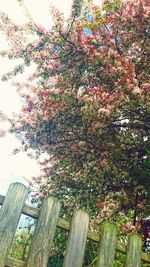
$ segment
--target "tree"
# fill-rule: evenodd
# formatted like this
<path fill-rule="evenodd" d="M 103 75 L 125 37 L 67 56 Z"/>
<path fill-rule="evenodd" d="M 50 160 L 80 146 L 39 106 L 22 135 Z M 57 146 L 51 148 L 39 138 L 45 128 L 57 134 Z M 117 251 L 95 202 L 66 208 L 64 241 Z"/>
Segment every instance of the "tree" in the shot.
<path fill-rule="evenodd" d="M 43 169 L 43 176 L 34 178 L 34 182 L 39 185 L 39 194 L 45 195 L 54 194 L 60 197 L 66 198 L 66 202 L 74 206 L 79 205 L 88 208 L 92 213 L 95 206 L 110 193 L 114 195 L 119 192 L 120 209 L 134 208 L 133 223 L 136 224 L 137 212 L 146 211 L 149 206 L 145 199 L 149 193 L 150 153 L 149 147 L 150 135 L 150 107 L 149 103 L 150 93 L 148 60 L 149 50 L 149 29 L 150 17 L 149 13 L 150 7 L 148 0 L 126 1 L 120 0 L 104 1 L 102 8 L 92 5 L 89 10 L 80 0 L 76 0 L 73 4 L 71 17 L 65 22 L 62 14 L 56 8 L 52 11 L 54 19 L 54 26 L 48 31 L 32 22 L 32 20 L 24 26 L 15 25 L 6 15 L 1 14 L 1 28 L 5 33 L 11 45 L 11 51 L 1 51 L 1 55 L 11 58 L 21 58 L 25 62 L 12 72 L 5 75 L 4 80 L 23 70 L 24 66 L 35 63 L 37 67 L 36 71 L 26 84 L 15 83 L 20 91 L 25 102 L 22 112 L 12 125 L 12 129 L 22 141 L 24 149 L 35 149 L 37 156 L 46 151 L 49 155 L 51 160 L 45 160 L 41 165 Z M 36 36 L 34 41 L 29 42 L 27 38 L 29 33 Z M 142 209 L 137 208 L 141 205 Z"/>

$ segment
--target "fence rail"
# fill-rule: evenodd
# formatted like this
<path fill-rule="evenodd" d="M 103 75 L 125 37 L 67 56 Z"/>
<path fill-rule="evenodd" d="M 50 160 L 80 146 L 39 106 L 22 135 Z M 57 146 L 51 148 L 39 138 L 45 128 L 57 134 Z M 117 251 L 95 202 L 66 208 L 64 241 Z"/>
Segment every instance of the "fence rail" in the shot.
<path fill-rule="evenodd" d="M 44 200 L 41 209 L 40 209 L 24 204 L 28 194 L 28 190 L 23 184 L 17 183 L 11 184 L 5 198 L 0 194 L 0 204 L 2 207 L 0 210 L 0 267 L 8 266 L 9 267 L 46 267 L 48 262 L 49 254 L 56 228 L 56 226 L 62 229 L 69 231 L 69 238 L 67 244 L 66 252 L 64 260 L 63 267 L 78 267 L 82 266 L 83 262 L 86 240 L 89 239 L 99 244 L 97 267 L 112 267 L 116 250 L 127 254 L 126 265 L 128 267 L 141 267 L 141 260 L 150 264 L 150 255 L 141 251 L 142 243 L 141 237 L 135 234 L 130 234 L 128 240 L 128 245 L 126 246 L 116 241 L 117 233 L 116 226 L 112 223 L 106 222 L 103 226 L 99 235 L 88 230 L 89 217 L 87 213 L 81 210 L 75 211 L 71 223 L 59 217 L 60 208 L 61 208 L 60 202 L 56 199 L 51 197 Z M 8 257 L 8 255 L 11 245 L 21 214 L 22 213 L 38 220 L 29 251 L 28 257 L 26 262 Z"/>

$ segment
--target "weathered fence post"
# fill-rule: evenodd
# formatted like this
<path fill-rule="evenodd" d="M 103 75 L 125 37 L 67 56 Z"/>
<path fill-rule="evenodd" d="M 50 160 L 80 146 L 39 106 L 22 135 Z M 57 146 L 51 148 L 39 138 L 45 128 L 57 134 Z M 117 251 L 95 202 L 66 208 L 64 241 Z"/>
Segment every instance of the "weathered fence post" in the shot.
<path fill-rule="evenodd" d="M 112 267 L 114 263 L 115 251 L 116 246 L 117 230 L 116 226 L 112 223 L 108 222 L 104 222 L 106 223 L 103 223 L 101 231 L 100 240 L 99 254 L 98 255 L 97 267 Z"/>
<path fill-rule="evenodd" d="M 5 261 L 7 256 L 14 236 L 24 204 L 26 198 L 28 193 L 28 189 L 23 185 L 19 183 L 14 183 L 10 185 L 10 186 L 6 196 L 4 202 L 0 211 L 0 267 L 4 267 L 5 265 Z"/>
<path fill-rule="evenodd" d="M 87 235 L 89 219 L 89 217 L 87 213 L 83 211 L 79 210 L 77 211 L 75 211 L 73 217 L 71 225 L 71 228 L 67 245 L 65 258 L 64 260 L 63 267 L 81 267 L 83 262 L 85 248 Z"/>
<path fill-rule="evenodd" d="M 141 254 L 142 244 L 142 240 L 140 236 L 134 233 L 132 235 L 131 233 L 128 237 L 127 254 L 127 256 L 126 267 L 140 267 L 141 265 Z"/>
<path fill-rule="evenodd" d="M 34 233 L 29 251 L 27 262 L 27 267 L 46 267 L 48 262 L 49 255 L 51 244 L 53 240 L 54 235 L 59 214 L 61 205 L 60 206 L 60 202 L 57 199 L 53 198 L 47 198 L 49 199 L 44 199 L 41 209 L 39 217 L 37 223 L 36 228 Z"/>
<path fill-rule="evenodd" d="M 99 254 L 98 255 L 97 267 L 112 267 L 114 262 L 115 252 L 115 248 L 119 251 L 127 254 L 126 267 L 141 267 L 141 259 L 145 262 L 150 263 L 150 259 L 149 254 L 142 252 L 142 240 L 140 236 L 136 234 L 130 234 L 128 237 L 128 243 L 127 247 L 120 243 L 116 245 L 117 230 L 115 224 L 106 221 L 102 226 L 100 233 L 100 237 L 96 234 L 88 231 L 89 217 L 87 213 L 80 210 L 75 212 L 72 221 L 70 230 L 70 222 L 58 217 L 60 209 L 60 204 L 57 199 L 53 198 L 44 199 L 41 209 L 28 206 L 24 203 L 28 193 L 28 189 L 23 185 L 19 183 L 15 183 L 10 185 L 8 192 L 6 197 L 0 195 L 0 204 L 2 207 L 0 210 L 0 267 L 8 266 L 21 267 L 47 267 L 50 250 L 56 227 L 57 226 L 65 230 L 70 231 L 66 249 L 63 267 L 81 267 L 83 263 L 86 241 L 87 238 L 95 242 L 100 242 Z M 8 257 L 9 251 L 19 220 L 20 216 L 22 212 L 27 215 L 37 219 L 36 228 L 31 243 L 28 255 L 27 262 Z"/>

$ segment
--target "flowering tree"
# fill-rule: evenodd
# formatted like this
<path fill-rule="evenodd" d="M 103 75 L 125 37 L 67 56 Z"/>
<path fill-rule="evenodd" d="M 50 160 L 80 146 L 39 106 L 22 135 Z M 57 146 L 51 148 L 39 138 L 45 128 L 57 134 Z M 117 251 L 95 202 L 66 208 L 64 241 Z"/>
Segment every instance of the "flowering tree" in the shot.
<path fill-rule="evenodd" d="M 150 138 L 149 134 L 150 128 L 150 93 L 148 59 L 149 51 L 149 39 L 150 7 L 149 0 L 142 0 L 132 1 L 122 0 L 104 1 L 102 7 L 91 5 L 90 9 L 79 0 L 73 2 L 72 13 L 69 19 L 65 21 L 63 15 L 58 10 L 53 9 L 54 26 L 48 31 L 36 24 L 30 19 L 29 23 L 22 26 L 14 24 L 5 14 L 1 14 L 0 28 L 6 35 L 11 47 L 11 51 L 3 51 L 0 55 L 12 58 L 19 58 L 23 59 L 23 64 L 15 68 L 13 72 L 6 74 L 2 79 L 9 79 L 18 72 L 22 72 L 25 65 L 36 64 L 36 71 L 25 84 L 15 83 L 24 100 L 24 105 L 18 118 L 13 122 L 12 129 L 21 140 L 25 151 L 31 148 L 36 151 L 37 157 L 43 152 L 47 152 L 51 159 L 40 163 L 44 175 L 34 178 L 34 182 L 39 185 L 39 192 L 46 196 L 52 193 L 64 198 L 73 206 L 79 205 L 84 206 L 92 210 L 93 206 L 101 210 L 105 202 L 104 198 L 109 194 L 117 193 L 117 199 L 120 209 L 134 208 L 133 223 L 136 224 L 137 211 L 147 210 L 146 199 L 149 188 L 150 155 L 149 144 Z M 32 34 L 36 37 L 32 42 L 28 40 L 28 34 Z M 116 205 L 110 205 L 115 209 Z M 103 197 L 103 205 L 101 201 Z"/>

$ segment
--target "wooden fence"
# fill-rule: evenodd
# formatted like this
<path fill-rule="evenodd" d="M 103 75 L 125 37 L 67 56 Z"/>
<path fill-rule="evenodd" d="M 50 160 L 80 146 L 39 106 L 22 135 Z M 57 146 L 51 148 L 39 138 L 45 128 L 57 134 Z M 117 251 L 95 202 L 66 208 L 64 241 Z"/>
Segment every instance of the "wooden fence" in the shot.
<path fill-rule="evenodd" d="M 17 183 L 11 184 L 5 198 L 0 194 L 0 205 L 2 205 L 0 212 L 0 267 L 46 267 L 48 262 L 50 249 L 51 248 L 56 228 L 58 227 L 69 231 L 69 237 L 67 242 L 67 246 L 63 264 L 63 267 L 82 267 L 86 243 L 87 238 L 95 242 L 99 243 L 99 249 L 97 253 L 98 258 L 96 267 L 113 267 L 114 259 L 116 250 L 127 254 L 126 259 L 126 267 L 141 267 L 141 260 L 150 264 L 150 255 L 141 251 L 142 243 L 141 237 L 135 234 L 129 234 L 127 247 L 116 241 L 117 235 L 117 230 L 115 224 L 108 222 L 104 223 L 99 236 L 96 234 L 88 231 L 89 217 L 87 213 L 81 210 L 75 211 L 71 223 L 63 219 L 59 218 L 59 214 L 61 206 L 60 202 L 56 199 L 51 197 L 43 201 L 41 209 L 26 205 L 25 202 L 28 194 L 28 190 L 23 184 Z M 26 262 L 11 258 L 8 256 L 11 245 L 17 228 L 21 213 L 37 219 L 37 223 L 29 250 L 28 256 Z"/>

